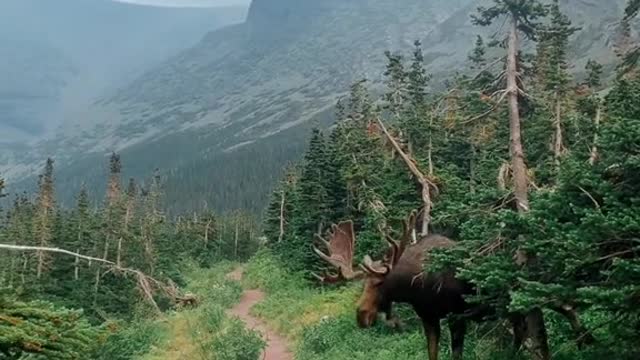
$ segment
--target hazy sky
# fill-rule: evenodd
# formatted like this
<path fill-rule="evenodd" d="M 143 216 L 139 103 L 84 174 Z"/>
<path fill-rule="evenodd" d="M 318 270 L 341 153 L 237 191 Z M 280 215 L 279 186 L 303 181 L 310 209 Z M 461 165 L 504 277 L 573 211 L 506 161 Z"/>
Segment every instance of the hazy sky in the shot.
<path fill-rule="evenodd" d="M 114 0 L 116 1 L 140 4 L 145 5 L 167 6 L 174 7 L 180 6 L 187 7 L 216 7 L 220 6 L 243 5 L 248 5 L 252 0 Z"/>

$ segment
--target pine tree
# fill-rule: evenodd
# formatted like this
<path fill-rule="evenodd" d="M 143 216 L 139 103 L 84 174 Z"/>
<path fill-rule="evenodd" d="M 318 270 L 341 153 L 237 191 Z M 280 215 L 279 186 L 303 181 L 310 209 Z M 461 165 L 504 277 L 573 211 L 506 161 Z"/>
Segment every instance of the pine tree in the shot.
<path fill-rule="evenodd" d="M 413 57 L 411 65 L 407 75 L 408 77 L 408 95 L 413 109 L 421 116 L 423 109 L 426 104 L 427 92 L 427 88 L 432 77 L 427 72 L 424 65 L 424 56 L 421 42 L 417 39 L 414 43 Z"/>
<path fill-rule="evenodd" d="M 481 35 L 477 35 L 476 39 L 475 46 L 471 53 L 468 57 L 472 64 L 471 69 L 483 69 L 486 65 L 486 48 L 484 40 Z"/>
<path fill-rule="evenodd" d="M 284 241 L 288 241 L 291 234 L 290 224 L 293 207 L 295 200 L 296 185 L 298 176 L 295 171 L 295 168 L 289 168 L 286 172 L 271 196 L 271 200 L 267 208 L 264 220 L 263 232 L 266 237 L 269 244 L 274 245 L 280 244 Z"/>
<path fill-rule="evenodd" d="M 142 245 L 145 268 L 154 273 L 158 258 L 157 249 L 160 237 L 164 239 L 160 234 L 163 230 L 162 225 L 164 221 L 164 214 L 162 210 L 163 189 L 162 180 L 159 169 L 155 169 L 148 186 L 143 191 L 143 202 L 141 230 L 140 236 Z M 164 247 L 166 244 L 160 244 Z"/>
<path fill-rule="evenodd" d="M 598 145 L 598 136 L 600 129 L 600 125 L 602 117 L 602 102 L 596 93 L 597 89 L 601 86 L 601 78 L 603 70 L 602 65 L 591 59 L 586 63 L 587 78 L 585 83 L 591 93 L 580 105 L 580 109 L 586 109 L 587 114 L 593 119 L 592 128 L 592 141 L 590 147 L 589 163 L 592 165 L 596 162 L 599 156 Z"/>
<path fill-rule="evenodd" d="M 5 230 L 7 239 L 10 244 L 19 245 L 38 245 L 34 241 L 34 230 L 35 206 L 29 200 L 26 195 L 17 195 L 14 200 L 12 208 L 7 212 L 7 225 Z M 24 286 L 28 284 L 31 280 L 30 262 L 34 259 L 27 254 L 20 254 L 12 263 L 12 267 L 18 271 L 11 273 L 8 282 L 11 284 L 19 283 Z"/>
<path fill-rule="evenodd" d="M 570 78 L 567 70 L 568 66 L 567 51 L 570 36 L 580 29 L 571 26 L 571 22 L 567 16 L 562 13 L 558 0 L 554 0 L 549 7 L 549 24 L 539 29 L 538 55 L 537 72 L 542 75 L 542 89 L 550 94 L 549 98 L 554 104 L 554 119 L 553 152 L 557 167 L 566 150 L 566 143 L 564 133 L 565 126 L 562 120 L 565 115 L 563 111 L 564 104 L 568 101 L 567 96 L 569 89 Z"/>
<path fill-rule="evenodd" d="M 95 228 L 93 217 L 91 213 L 89 196 L 86 187 L 83 185 L 77 197 L 76 203 L 76 207 L 71 216 L 70 222 L 72 231 L 72 239 L 63 247 L 75 249 L 77 253 L 96 255 L 95 250 L 97 245 L 94 238 Z M 81 263 L 79 259 L 75 257 L 73 271 L 73 280 L 78 281 L 81 276 Z"/>
<path fill-rule="evenodd" d="M 521 111 L 519 97 L 522 90 L 519 86 L 518 75 L 518 55 L 520 51 L 520 33 L 530 38 L 535 38 L 535 32 L 538 25 L 536 21 L 547 14 L 545 7 L 536 0 L 494 0 L 494 5 L 489 8 L 479 7 L 477 16 L 473 16 L 474 23 L 481 26 L 489 26 L 499 18 L 506 18 L 509 24 L 507 38 L 507 60 L 506 73 L 507 87 L 505 91 L 509 104 L 511 169 L 513 173 L 514 192 L 517 210 L 522 213 L 529 211 L 529 202 L 528 189 L 529 183 L 521 132 Z M 532 342 L 532 351 L 535 358 L 545 360 L 550 358 L 545 322 L 541 308 L 532 308 L 526 316 L 527 332 Z M 529 258 L 532 255 L 524 255 Z"/>
<path fill-rule="evenodd" d="M 384 97 L 386 102 L 384 109 L 390 112 L 393 118 L 397 120 L 404 111 L 405 103 L 408 97 L 407 92 L 408 92 L 407 75 L 404 64 L 404 57 L 400 54 L 393 54 L 389 51 L 385 51 L 385 55 L 387 59 L 387 65 L 385 73 L 386 79 L 387 91 Z"/>
<path fill-rule="evenodd" d="M 39 358 L 57 360 L 86 358 L 87 354 L 95 348 L 98 340 L 103 334 L 103 330 L 90 324 L 80 311 L 56 307 L 51 303 L 40 301 L 25 302 L 19 301 L 2 291 L 0 295 L 0 344 L 0 358 L 12 359 Z"/>
<path fill-rule="evenodd" d="M 122 166 L 120 157 L 117 153 L 112 153 L 109 160 L 109 172 L 105 197 L 105 204 L 102 213 L 102 230 L 103 242 L 97 246 L 96 252 L 98 256 L 105 260 L 112 260 L 121 261 L 121 242 L 120 238 L 122 226 L 123 214 L 123 209 L 121 187 L 121 177 Z M 100 267 L 96 271 L 94 283 L 94 306 L 97 306 L 100 289 L 100 284 L 102 280 L 102 273 Z"/>
<path fill-rule="evenodd" d="M 596 61 L 589 59 L 586 65 L 585 69 L 587 73 L 586 85 L 592 89 L 598 89 L 601 85 L 601 80 L 603 72 L 603 66 Z"/>
<path fill-rule="evenodd" d="M 430 150 L 433 146 L 432 139 L 434 137 L 433 114 L 429 109 L 429 105 L 427 99 L 428 94 L 427 91 L 431 77 L 425 68 L 424 61 L 424 57 L 421 43 L 417 40 L 414 44 L 413 56 L 410 69 L 407 74 L 408 82 L 408 89 L 409 105 L 399 124 L 408 142 L 408 151 L 413 152 L 414 148 L 428 147 Z"/>
<path fill-rule="evenodd" d="M 39 177 L 39 187 L 37 203 L 37 211 L 34 232 L 36 236 L 38 246 L 43 247 L 48 247 L 53 238 L 53 231 L 52 227 L 54 222 L 55 212 L 55 198 L 54 189 L 53 166 L 53 161 L 50 157 L 46 162 L 43 174 Z M 36 255 L 37 257 L 37 268 L 36 275 L 39 280 L 43 274 L 47 270 L 49 257 L 42 251 L 38 251 Z"/>
<path fill-rule="evenodd" d="M 329 195 L 326 182 L 329 165 L 329 160 L 327 156 L 327 146 L 322 132 L 317 128 L 312 130 L 309 147 L 304 157 L 300 178 L 297 183 L 296 206 L 296 213 L 292 225 L 294 229 L 295 237 L 287 245 L 294 254 L 298 254 L 292 262 L 296 264 L 298 270 L 308 270 L 310 264 L 317 263 L 316 259 L 310 251 L 312 242 L 316 233 L 320 233 L 332 217 L 329 206 Z"/>
<path fill-rule="evenodd" d="M 631 43 L 631 22 L 637 17 L 640 10 L 640 0 L 628 0 L 625 10 L 625 15 L 621 21 L 619 39 L 616 45 L 616 53 L 622 60 L 618 67 L 618 77 L 623 77 L 634 74 L 639 60 L 640 60 L 640 47 Z"/>

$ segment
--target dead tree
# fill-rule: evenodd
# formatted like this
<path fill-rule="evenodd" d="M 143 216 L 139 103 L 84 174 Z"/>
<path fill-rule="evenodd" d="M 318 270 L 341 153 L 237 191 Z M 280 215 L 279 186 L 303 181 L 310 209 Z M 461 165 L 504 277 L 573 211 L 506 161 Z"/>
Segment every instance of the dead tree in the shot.
<path fill-rule="evenodd" d="M 432 203 L 431 190 L 437 191 L 437 187 L 418 169 L 417 162 L 405 152 L 397 141 L 389 132 L 380 118 L 378 116 L 377 121 L 382 131 L 388 140 L 392 145 L 410 171 L 416 178 L 422 188 L 422 200 L 423 204 L 421 234 L 423 236 L 428 235 L 431 218 Z"/>

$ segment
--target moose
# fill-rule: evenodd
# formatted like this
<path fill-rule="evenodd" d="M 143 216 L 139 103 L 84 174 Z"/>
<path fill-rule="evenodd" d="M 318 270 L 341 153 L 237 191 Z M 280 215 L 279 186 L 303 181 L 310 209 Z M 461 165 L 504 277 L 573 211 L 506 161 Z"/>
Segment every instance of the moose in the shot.
<path fill-rule="evenodd" d="M 492 310 L 489 306 L 468 303 L 464 297 L 475 293 L 475 289 L 473 285 L 456 277 L 455 269 L 447 269 L 436 272 L 425 272 L 423 266 L 433 250 L 451 248 L 457 245 L 455 241 L 440 235 L 429 235 L 413 242 L 416 217 L 415 210 L 403 223 L 403 229 L 400 241 L 394 239 L 385 231 L 385 238 L 390 247 L 382 260 L 374 261 L 367 254 L 357 270 L 353 266 L 355 237 L 353 221 L 346 221 L 332 225 L 328 233 L 328 241 L 317 233 L 316 238 L 320 240 L 328 250 L 328 255 L 314 246 L 315 253 L 329 264 L 337 269 L 336 274 L 315 275 L 321 282 L 328 283 L 364 279 L 364 287 L 358 303 L 356 315 L 357 323 L 361 328 L 368 328 L 374 325 L 380 313 L 384 316 L 385 322 L 391 327 L 399 327 L 400 321 L 392 312 L 392 303 L 405 303 L 410 304 L 422 322 L 427 340 L 429 360 L 437 360 L 441 330 L 440 323 L 442 319 L 449 317 L 452 360 L 462 360 L 467 320 L 479 321 L 490 315 Z M 514 313 L 510 319 L 513 327 L 514 349 L 520 349 L 524 341 L 526 328 L 523 316 Z M 581 333 L 583 338 L 591 340 L 590 334 L 584 330 L 574 310 L 568 307 L 558 306 L 555 310 L 568 318 L 574 330 Z"/>

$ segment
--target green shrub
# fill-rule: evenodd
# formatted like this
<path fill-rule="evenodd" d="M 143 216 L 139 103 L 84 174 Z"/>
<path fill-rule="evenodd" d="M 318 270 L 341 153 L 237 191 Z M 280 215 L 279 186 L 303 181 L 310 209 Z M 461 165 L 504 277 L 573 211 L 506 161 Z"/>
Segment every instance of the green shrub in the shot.
<path fill-rule="evenodd" d="M 210 344 L 211 351 L 209 351 L 212 360 L 258 360 L 261 353 L 265 347 L 265 341 L 254 331 L 246 329 L 243 323 L 236 319 L 228 321 L 226 327 L 214 336 Z"/>
<path fill-rule="evenodd" d="M 5 294 L 8 290 L 0 288 L 0 360 L 5 358 L 12 359 L 78 359 L 94 348 L 100 339 L 103 332 L 103 328 L 92 326 L 84 315 L 82 311 L 66 309 L 44 301 L 33 301 L 25 302 L 17 300 L 13 297 Z"/>
<path fill-rule="evenodd" d="M 227 279 L 226 275 L 234 269 L 237 265 L 233 263 L 224 261 L 219 263 L 209 269 L 194 267 L 189 267 L 187 279 L 189 284 L 185 290 L 197 294 L 201 303 L 215 304 L 224 308 L 230 307 L 239 301 L 242 293 L 242 289 L 241 285 L 234 281 Z"/>
<path fill-rule="evenodd" d="M 163 334 L 160 328 L 154 323 L 150 321 L 134 321 L 127 324 L 122 323 L 118 324 L 112 324 L 108 327 L 113 331 L 104 344 L 95 352 L 91 358 L 97 360 L 127 360 L 134 359 L 148 352 L 152 346 L 161 340 Z"/>

